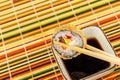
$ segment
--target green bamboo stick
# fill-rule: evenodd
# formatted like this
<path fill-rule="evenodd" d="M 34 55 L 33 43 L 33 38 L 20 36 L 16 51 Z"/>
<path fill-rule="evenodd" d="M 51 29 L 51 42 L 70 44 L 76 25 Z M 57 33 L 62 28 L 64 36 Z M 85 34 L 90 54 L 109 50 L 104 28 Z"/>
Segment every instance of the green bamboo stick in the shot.
<path fill-rule="evenodd" d="M 120 80 L 120 75 L 119 75 L 115 77 L 115 80 Z"/>
<path fill-rule="evenodd" d="M 111 28 L 107 29 L 109 30 L 104 30 L 105 33 L 110 33 L 108 32 L 114 31 L 118 29 L 120 29 L 120 25 L 116 25 L 118 26 L 115 26 Z"/>
<path fill-rule="evenodd" d="M 119 27 L 117 30 L 112 31 L 108 33 L 105 34 L 108 36 L 108 37 L 112 35 L 112 34 L 116 34 L 120 32 L 120 31 Z"/>
<path fill-rule="evenodd" d="M 51 15 L 50 13 L 48 14 L 35 19 L 31 19 L 28 21 L 24 21 L 23 23 L 23 20 L 21 24 L 20 22 L 20 25 L 21 27 L 27 24 L 29 24 L 37 21 L 42 20 L 49 17 L 55 16 L 53 13 L 52 15 L 53 11 L 51 9 Z M 11 31 L 18 27 L 16 24 L 15 26 L 7 28 L 8 29 L 3 29 L 2 32 L 3 33 Z M 72 9 L 69 7 L 58 11 L 56 11 L 56 14 L 65 13 L 63 12 L 69 11 Z M 76 8 L 80 6 L 78 3 L 77 5 L 73 6 L 73 8 Z M 36 14 L 33 15 L 36 16 Z M 16 22 L 14 21 L 13 21 L 14 23 Z M 10 24 L 9 26 L 11 26 Z M 10 23 L 11 23 L 11 22 L 10 21 Z M 6 25 L 6 24 L 5 23 L 5 25 Z M 2 25 L 1 24 L 1 26 L 2 26 Z"/>
<path fill-rule="evenodd" d="M 38 40 L 41 41 L 43 40 L 43 36 L 48 36 L 51 32 L 51 35 L 54 30 L 52 27 L 52 29 L 45 31 L 41 33 L 38 32 L 38 33 L 33 34 L 26 37 L 22 36 L 25 38 L 23 39 L 26 43 L 27 42 L 34 40 L 38 38 L 42 38 Z M 22 44 L 21 37 L 19 35 L 20 39 L 12 40 L 11 42 L 7 43 L 5 43 L 6 49 L 11 48 L 11 46 L 15 45 L 16 44 L 20 44 L 18 45 Z M 1 45 L 0 48 L 1 48 L 0 51 L 4 49 L 2 49 L 3 47 L 3 45 Z M 50 38 L 52 37 L 50 36 L 49 36 Z M 46 37 L 45 37 L 45 38 L 49 39 Z M 1 52 L 1 54 L 2 54 L 2 53 Z"/>
<path fill-rule="evenodd" d="M 18 62 L 16 64 L 11 64 L 9 62 L 10 66 L 9 66 L 11 70 L 11 72 L 17 68 L 25 66 L 24 64 L 27 64 L 28 61 L 27 58 L 22 60 L 22 59 Z M 43 57 L 43 56 L 38 56 L 36 59 L 33 59 L 33 60 L 29 60 L 32 66 L 34 64 L 37 62 L 39 63 L 39 62 L 43 62 L 44 60 L 49 60 L 49 57 L 46 57 L 41 59 L 37 59 L 38 57 Z M 2 66 L 0 69 L 1 72 L 3 73 L 7 71 L 7 68 L 8 68 L 7 64 L 4 65 L 4 66 Z M 17 67 L 15 66 L 18 65 Z M 23 60 L 25 60 L 23 61 Z M 25 63 L 23 64 L 23 63 Z M 47 53 L 48 54 L 48 53 Z M 22 64 L 22 65 L 21 64 Z"/>
<path fill-rule="evenodd" d="M 25 62 L 19 63 L 15 65 L 11 66 L 10 67 L 11 72 L 16 69 L 20 67 L 23 67 L 27 65 L 28 64 L 28 60 L 26 58 Z M 43 56 L 42 55 L 40 59 L 40 57 L 29 61 L 31 65 L 38 61 L 39 59 L 39 61 L 42 60 L 43 62 L 43 59 L 47 59 L 48 58 L 49 59 L 49 55 L 47 54 Z M 8 69 L 7 65 L 6 67 L 1 70 L 0 69 L 1 73 L 7 72 L 6 71 L 8 70 L 7 67 Z M 52 54 L 50 56 L 53 57 Z M 37 59 L 37 60 L 36 61 L 36 59 Z"/>
<path fill-rule="evenodd" d="M 37 72 L 33 74 L 34 76 L 41 75 L 54 70 L 54 69 L 58 69 L 58 66 L 53 66 L 55 67 L 51 67 L 47 69 Z M 30 76 L 32 75 L 29 75 L 20 79 L 18 80 L 27 80 L 33 77 Z"/>
<path fill-rule="evenodd" d="M 56 17 L 52 17 L 52 18 L 47 19 L 40 22 L 41 23 L 36 23 L 32 24 L 28 27 L 25 27 L 21 28 L 21 32 L 24 33 L 28 31 L 32 31 L 31 30 L 40 28 L 40 24 L 42 26 L 46 26 L 44 25 L 49 24 L 56 21 Z M 64 13 L 62 14 L 57 16 L 59 20 L 62 20 L 69 17 L 74 15 L 72 11 L 68 11 L 70 12 Z M 15 36 L 19 34 L 19 31 L 15 31 L 17 30 L 10 32 L 3 35 L 2 35 L 4 39 L 11 38 L 9 37 Z M 86 7 L 79 8 L 75 10 L 74 10 L 77 15 L 79 12 L 79 14 L 84 12 L 89 11 L 91 10 L 89 6 L 84 6 Z M 100 1 L 92 4 L 90 4 L 95 6 L 92 8 L 95 8 L 99 6 L 102 6 L 107 4 L 108 3 L 102 0 Z M 109 1 L 113 2 L 116 0 L 111 0 Z"/>
<path fill-rule="evenodd" d="M 35 55 L 37 55 L 46 51 L 51 47 L 49 46 L 50 47 L 42 48 L 42 49 L 35 52 L 29 53 L 28 55 L 31 60 L 30 56 L 31 57 Z M 8 61 L 9 64 L 11 64 L 18 61 L 22 60 L 26 58 L 26 55 L 24 55 L 17 58 L 15 58 L 13 59 Z M 7 65 L 7 62 L 4 62 L 0 64 L 0 69 L 1 71 L 1 67 Z M 41 56 L 44 55 L 43 53 Z"/>
<path fill-rule="evenodd" d="M 115 22 L 117 23 L 114 23 L 105 27 L 101 28 L 104 30 L 107 30 L 116 26 L 120 25 L 120 23 L 119 22 Z"/>
<path fill-rule="evenodd" d="M 120 71 L 120 67 L 119 67 L 115 69 L 114 72 L 114 73 Z"/>
<path fill-rule="evenodd" d="M 62 74 L 55 74 L 56 73 L 54 72 L 58 73 L 56 72 L 60 71 L 59 68 L 52 71 L 49 71 L 40 75 L 40 74 L 34 76 L 33 79 L 32 78 L 28 80 L 32 80 L 34 79 L 35 80 L 39 78 L 39 79 L 44 77 L 48 75 L 54 74 L 56 75 L 54 75 L 54 77 L 59 76 Z M 48 80 L 47 78 L 46 80 Z M 50 79 L 49 78 L 49 80 L 50 80 Z M 51 80 L 52 80 L 52 79 L 51 78 Z"/>
<path fill-rule="evenodd" d="M 120 45 L 120 43 L 116 43 L 118 44 L 113 45 L 113 48 L 119 47 Z"/>

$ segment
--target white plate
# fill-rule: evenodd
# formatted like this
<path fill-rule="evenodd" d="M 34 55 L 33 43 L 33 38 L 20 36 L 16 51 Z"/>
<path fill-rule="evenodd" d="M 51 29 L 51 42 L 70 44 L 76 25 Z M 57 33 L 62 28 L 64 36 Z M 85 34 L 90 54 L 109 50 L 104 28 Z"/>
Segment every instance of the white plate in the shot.
<path fill-rule="evenodd" d="M 96 38 L 103 49 L 105 51 L 115 56 L 116 56 L 114 51 L 111 45 L 110 44 L 110 43 L 104 34 L 102 30 L 98 27 L 94 26 L 89 26 L 91 27 L 87 27 L 83 29 L 82 29 L 85 34 L 87 38 Z M 93 74 L 88 76 L 81 79 L 79 80 L 95 80 L 112 72 L 115 68 L 115 64 L 109 64 L 111 65 L 107 68 Z M 72 80 L 69 74 L 66 69 L 64 64 L 60 57 L 54 53 L 54 55 L 56 59 L 57 62 L 62 74 L 63 74 L 63 77 L 67 80 Z"/>

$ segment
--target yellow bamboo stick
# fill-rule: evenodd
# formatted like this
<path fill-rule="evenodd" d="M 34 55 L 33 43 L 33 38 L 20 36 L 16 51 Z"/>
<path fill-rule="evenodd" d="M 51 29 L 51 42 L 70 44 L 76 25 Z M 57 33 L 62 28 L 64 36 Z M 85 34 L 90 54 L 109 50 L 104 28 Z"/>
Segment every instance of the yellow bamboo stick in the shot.
<path fill-rule="evenodd" d="M 120 33 L 119 31 L 118 33 L 117 33 L 107 36 L 108 38 L 112 37 L 116 35 L 119 35 Z"/>
<path fill-rule="evenodd" d="M 49 53 L 53 51 L 51 50 L 46 50 L 46 51 L 41 53 L 40 51 L 40 53 L 35 55 L 29 56 L 29 60 L 33 60 L 33 58 L 39 57 L 43 55 L 47 55 Z M 9 65 L 12 66 L 19 63 L 23 61 L 26 61 L 24 60 L 20 60 L 20 61 L 12 63 L 12 64 Z M 24 54 L 24 56 L 25 56 L 25 55 Z"/>
<path fill-rule="evenodd" d="M 55 72 L 59 71 L 59 69 L 55 69 L 55 70 L 48 72 L 44 74 L 33 77 L 33 79 L 28 79 L 30 80 L 34 80 L 38 78 L 46 76 L 52 74 L 52 73 L 56 75 L 50 77 L 49 79 L 50 80 L 50 78 L 54 78 L 55 76 L 59 76 L 61 74 L 59 73 L 60 74 L 55 74 Z M 48 79 L 45 78 L 45 80 L 49 80 Z"/>
<path fill-rule="evenodd" d="M 30 32 L 23 35 L 23 38 L 30 37 L 28 36 L 34 35 L 38 33 L 42 33 L 42 31 L 40 31 L 44 29 L 42 27 L 42 29 L 38 29 Z M 9 39 L 4 41 L 5 44 L 12 43 L 13 42 L 21 39 L 21 36 L 17 36 L 13 38 L 11 38 Z M 3 45 L 2 41 L 1 43 L 0 41 L 0 45 Z"/>
<path fill-rule="evenodd" d="M 23 22 L 29 19 L 36 17 L 36 15 L 34 14 L 27 16 L 23 18 L 19 19 L 19 23 Z M 53 14 L 53 10 L 49 9 L 41 12 L 39 12 L 38 13 L 37 12 L 38 16 L 46 15 L 44 14 L 48 13 L 52 12 Z M 58 9 L 64 8 L 70 5 L 67 3 L 62 5 L 61 5 L 54 8 L 56 10 L 60 10 Z M 12 22 L 1 25 L 1 28 L 4 28 L 9 26 L 15 23 L 15 21 L 12 21 Z M 79 3 L 79 1 L 72 1 L 73 4 Z"/>
<path fill-rule="evenodd" d="M 42 3 L 44 2 L 40 0 L 40 1 L 35 2 L 37 1 L 35 1 L 24 4 L 20 5 L 21 6 L 16 6 L 14 9 L 16 10 L 17 14 L 19 14 L 23 12 L 28 11 L 32 9 L 33 9 L 32 4 L 34 4 L 36 8 L 38 8 L 42 6 L 42 7 L 49 4 L 49 2 L 46 2 Z M 5 14 L 5 17 L 9 16 L 7 17 L 11 16 L 9 14 L 13 12 L 13 9 L 11 8 L 6 10 L 1 12 L 1 16 L 4 16 Z M 54 2 L 59 2 L 57 1 L 53 0 L 55 1 L 51 1 Z M 9 15 L 6 15 L 7 14 Z"/>
<path fill-rule="evenodd" d="M 31 64 L 29 65 L 31 66 L 38 63 L 42 62 L 46 60 L 49 60 L 51 58 L 49 57 L 42 59 Z M 24 65 L 24 66 L 16 68 L 17 69 L 11 70 L 11 72 L 20 71 L 18 70 L 22 69 L 26 67 L 30 67 L 28 65 Z M 6 75 L 8 73 L 2 73 L 0 76 Z M 53 56 L 50 57 L 53 58 Z M 34 71 L 34 70 L 33 69 L 33 71 Z M 30 74 L 31 74 L 31 73 L 30 72 Z"/>
<path fill-rule="evenodd" d="M 46 43 L 48 44 L 42 45 L 38 47 L 32 48 L 34 49 L 27 50 L 28 56 L 30 52 L 30 54 L 37 50 L 39 50 L 46 47 L 46 48 L 49 47 L 50 47 L 51 43 Z M 20 56 L 25 54 L 25 52 L 21 52 L 18 54 L 16 54 L 8 57 L 9 62 L 10 61 Z M 5 62 L 6 62 L 6 58 L 3 59 L 2 60 L 1 58 L 0 63 Z M 7 54 L 9 54 L 8 52 Z"/>
<path fill-rule="evenodd" d="M 9 0 L 10 4 L 8 5 L 4 5 L 4 7 L 0 8 L 0 11 L 4 11 L 4 10 L 14 7 L 12 6 L 12 2 L 13 1 Z M 31 0 L 24 0 L 20 1 L 16 3 L 13 4 L 16 6 L 29 2 Z"/>
<path fill-rule="evenodd" d="M 4 16 L 0 19 L 2 20 L 0 23 L 2 24 L 6 23 L 10 21 L 12 21 L 16 22 L 16 18 L 15 15 L 14 10 L 13 8 L 13 13 L 9 14 L 12 16 L 6 15 L 8 16 Z M 32 15 L 30 14 L 35 14 L 35 13 L 34 9 L 29 10 L 31 11 L 26 11 L 19 14 L 16 12 L 17 16 L 17 18 L 21 18 L 25 16 Z M 31 8 L 33 8 L 32 6 Z M 46 7 L 46 6 L 45 5 L 45 7 Z M 43 8 L 43 7 L 42 6 L 42 8 Z M 40 9 L 41 9 L 41 8 L 40 7 Z"/>
<path fill-rule="evenodd" d="M 71 22 L 75 22 L 76 19 L 73 17 L 74 18 L 69 18 L 69 19 L 59 22 L 61 25 L 69 22 L 70 23 Z M 92 16 L 90 15 L 94 13 L 91 12 L 88 12 L 81 15 L 76 16 L 79 18 L 77 19 L 80 19 L 84 17 L 85 18 L 87 16 Z M 108 6 L 103 6 L 105 7 L 94 10 L 94 12 L 99 12 L 109 8 Z M 47 26 L 48 29 L 48 27 L 51 28 L 56 25 L 57 26 L 59 25 L 56 24 L 51 25 Z M 112 4 L 112 6 L 115 6 L 119 4 L 117 1 L 116 3 Z M 78 24 L 77 22 L 76 24 Z M 96 22 L 96 21 L 95 20 L 95 22 Z M 101 24 L 101 26 L 102 26 L 102 25 Z"/>
<path fill-rule="evenodd" d="M 107 27 L 105 26 L 108 26 L 112 24 L 117 23 L 117 22 L 116 18 L 115 20 L 110 21 L 101 25 L 102 30 L 103 29 Z"/>
<path fill-rule="evenodd" d="M 11 1 L 9 0 L 6 1 L 0 0 L 1 1 L 0 4 L 0 8 L 6 6 L 6 5 L 10 5 L 11 3 Z"/>
<path fill-rule="evenodd" d="M 30 26 L 31 27 L 27 27 L 21 28 L 22 33 L 23 32 L 28 31 L 28 30 L 33 29 L 36 27 L 40 26 L 41 25 L 45 25 L 46 23 L 50 23 L 54 21 L 56 21 L 56 17 L 54 17 L 47 20 L 39 22 L 41 23 L 36 23 Z M 3 38 L 7 38 L 9 35 L 13 36 L 11 35 L 17 34 L 20 32 L 16 31 L 12 31 L 11 33 L 10 31 L 8 35 L 8 33 L 3 35 Z M 72 12 L 68 12 L 70 13 L 65 13 L 62 15 L 58 15 L 58 17 L 57 15 L 58 19 L 62 19 L 63 18 L 67 15 L 70 15 L 74 13 Z M 75 11 L 76 13 L 80 12 L 89 8 L 88 5 L 87 7 L 81 8 L 80 9 Z M 88 19 L 92 19 L 93 18 L 93 14 L 92 16 L 87 16 L 91 18 Z M 87 20 L 89 20 L 84 18 L 85 19 L 81 21 Z M 98 5 L 98 3 L 94 4 L 97 5 Z M 107 11 L 106 9 L 107 13 L 109 10 Z M 101 15 L 101 14 L 100 13 L 100 15 Z M 14 34 L 13 34 L 13 33 L 14 33 Z"/>
<path fill-rule="evenodd" d="M 15 8 L 17 6 L 21 6 L 19 5 L 25 4 L 31 1 L 29 0 L 20 0 L 22 1 L 15 2 L 14 4 Z"/>
<path fill-rule="evenodd" d="M 23 78 L 34 73 L 34 74 L 47 69 L 49 68 L 47 67 L 52 68 L 54 65 L 54 67 L 58 65 L 55 63 L 51 63 L 53 64 L 49 64 L 43 67 L 35 69 L 31 72 L 25 72 L 24 74 L 20 74 L 16 76 L 15 76 L 11 79 L 16 80 L 18 80 Z"/>
<path fill-rule="evenodd" d="M 3 25 L 6 25 L 9 26 L 9 28 L 7 28 L 5 30 L 3 30 L 3 32 L 6 32 L 13 29 L 18 27 L 16 23 L 16 21 L 11 21 L 11 22 L 4 24 Z M 39 19 L 35 19 L 36 18 L 36 14 L 33 15 L 31 15 L 34 16 L 34 18 L 33 17 L 31 19 L 28 19 L 26 18 L 27 20 L 30 20 L 30 21 L 21 21 L 19 20 L 20 23 L 20 26 L 23 26 L 22 24 L 26 25 L 26 22 L 28 24 L 32 22 L 38 21 Z M 28 13 L 33 12 L 34 13 L 34 10 L 32 10 L 27 13 L 27 12 L 25 14 L 28 14 Z M 50 14 L 51 15 L 54 16 L 54 14 Z M 39 9 L 45 8 L 43 7 Z M 10 27 L 10 26 L 13 26 L 13 27 Z M 52 13 L 53 11 L 50 12 Z M 46 5 L 45 7 L 47 7 Z M 7 25 L 7 24 L 9 24 L 9 25 Z M 21 14 L 24 15 L 24 14 Z M 24 23 L 25 22 L 25 24 Z M 14 26 L 14 25 L 16 25 Z M 50 5 L 49 5 L 50 6 Z M 49 13 L 48 13 L 49 14 Z M 45 15 L 45 14 L 44 14 Z M 47 16 L 46 16 L 47 17 Z M 48 16 L 49 17 L 49 16 Z M 13 17 L 14 18 L 14 17 Z M 1 25 L 2 26 L 2 25 Z"/>
<path fill-rule="evenodd" d="M 60 74 L 59 72 L 58 74 L 47 77 L 45 77 L 45 80 L 51 80 L 57 76 L 62 76 L 61 72 Z M 64 78 L 63 77 L 63 79 L 64 79 Z"/>
<path fill-rule="evenodd" d="M 104 16 L 104 17 L 100 18 L 97 19 L 97 21 L 95 20 L 88 23 L 84 24 L 78 27 L 79 28 L 81 27 L 82 28 L 89 26 L 92 24 L 98 21 L 98 22 L 104 20 L 105 19 L 113 16 L 115 16 L 115 14 L 111 14 L 112 15 Z M 79 24 L 81 23 L 81 21 L 84 22 L 84 20 L 86 21 L 88 21 L 89 19 L 93 19 L 93 16 L 87 16 L 85 19 L 83 18 L 83 19 L 79 19 L 79 22 L 80 22 Z M 97 17 L 99 15 L 99 17 L 100 17 L 101 15 L 105 15 L 107 13 L 108 14 L 109 10 L 106 10 L 95 14 L 97 14 Z M 78 24 L 78 23 L 75 21 L 70 24 Z M 116 7 L 115 12 L 116 10 L 119 10 L 119 6 Z M 116 15 L 118 15 L 119 14 L 119 12 L 116 12 Z M 84 19 L 84 20 L 83 19 Z"/>
<path fill-rule="evenodd" d="M 51 36 L 47 36 L 49 37 L 46 37 L 40 40 L 38 40 L 33 43 L 24 44 L 25 47 L 30 45 L 40 42 L 45 41 L 51 38 Z M 25 48 L 22 46 L 20 46 L 6 51 L 8 53 L 12 52 L 16 50 L 18 50 L 22 48 Z M 1 52 L 0 56 L 5 54 L 5 52 Z M 22 42 L 21 44 L 23 44 Z M 20 43 L 19 42 L 19 44 L 20 44 Z M 11 46 L 10 47 L 11 49 Z M 6 49 L 7 49 L 7 48 L 6 47 Z"/>
<path fill-rule="evenodd" d="M 116 51 L 117 50 L 120 50 L 120 46 L 113 49 Z M 120 53 L 116 52 L 118 54 L 120 54 Z"/>
<path fill-rule="evenodd" d="M 61 17 L 61 18 L 65 16 L 59 16 L 58 15 L 58 19 Z M 118 6 L 117 9 L 119 9 Z M 45 22 L 44 20 L 43 24 Z M 81 8 L 80 10 L 82 10 Z M 82 21 L 84 21 L 83 19 Z M 107 9 L 107 11 L 108 11 L 108 10 Z M 89 19 L 90 19 L 90 18 L 89 17 Z M 52 18 L 52 20 L 53 20 L 53 19 Z M 47 22 L 48 22 L 48 21 L 47 20 Z M 42 25 L 42 22 L 41 23 Z"/>
<path fill-rule="evenodd" d="M 120 28 L 120 25 L 116 25 L 118 26 L 115 26 L 106 30 L 103 31 L 106 33 L 108 33 L 109 32 Z"/>
<path fill-rule="evenodd" d="M 52 30 L 47 33 L 48 34 L 50 32 L 54 31 Z M 46 34 L 46 33 L 45 32 L 45 34 Z"/>
<path fill-rule="evenodd" d="M 8 1 L 9 0 L 5 1 L 7 0 L 0 0 L 0 3 L 3 4 L 5 4 L 3 3 Z"/>
<path fill-rule="evenodd" d="M 6 7 L 2 7 L 1 6 L 0 11 L 2 11 L 8 8 L 12 8 L 12 5 L 7 5 Z"/>
<path fill-rule="evenodd" d="M 1 45 L 0 50 L 4 50 L 3 43 L 1 43 Z"/>
<path fill-rule="evenodd" d="M 33 19 L 32 21 L 34 21 Z M 13 27 L 12 26 L 12 28 L 13 28 Z"/>
<path fill-rule="evenodd" d="M 25 52 L 21 52 L 21 53 L 13 55 L 13 56 L 8 57 L 9 62 L 10 61 L 15 58 L 17 57 L 25 54 Z M 2 59 L 0 61 L 1 65 L 3 62 L 6 62 L 6 58 Z"/>
<path fill-rule="evenodd" d="M 11 73 L 8 71 L 4 72 L 6 73 L 2 73 L 4 76 L 4 74 L 9 75 Z M 1 78 L 1 76 L 3 75 L 0 75 L 0 80 Z"/>
<path fill-rule="evenodd" d="M 111 43 L 113 46 L 119 43 L 120 43 L 120 39 L 115 39 L 117 40 L 111 41 Z"/>
<path fill-rule="evenodd" d="M 34 16 L 35 18 L 31 19 L 29 21 L 22 21 L 22 22 L 20 21 L 20 26 L 23 26 L 27 24 L 33 23 L 38 21 L 42 19 L 44 19 L 50 17 L 50 16 L 54 16 L 54 14 L 52 14 L 53 11 L 52 11 L 51 14 L 49 13 L 48 14 L 44 14 L 44 16 L 40 16 L 37 18 L 35 16 L 37 16 L 37 14 L 34 14 Z M 9 22 L 8 24 L 12 23 L 12 25 L 13 27 L 6 28 L 2 30 L 3 33 L 11 30 L 18 27 L 16 24 L 15 21 Z M 63 12 L 72 9 L 69 7 L 62 10 L 56 11 L 57 14 L 64 12 Z M 74 6 L 75 9 L 77 7 L 79 6 L 79 4 Z M 13 24 L 15 24 L 15 26 L 13 26 Z M 7 23 L 5 25 L 7 25 Z M 11 26 L 11 25 L 8 25 Z M 36 19 L 35 18 L 36 18 Z M 4 25 L 4 24 L 3 25 Z M 2 26 L 2 25 L 1 25 Z"/>
<path fill-rule="evenodd" d="M 119 48 L 116 52 L 116 53 L 119 57 L 120 53 L 120 46 Z"/>
<path fill-rule="evenodd" d="M 76 16 L 79 18 L 77 19 L 79 19 L 83 18 L 84 16 L 84 18 L 88 16 L 92 16 L 90 15 L 94 14 L 90 11 L 81 15 Z M 65 23 L 63 24 L 70 22 L 68 23 L 73 22 L 75 22 L 76 19 L 72 19 L 75 17 L 71 18 L 70 18 L 66 20 L 60 22 L 58 23 L 62 24 Z M 107 6 L 105 6 L 101 8 L 95 9 L 94 12 L 98 12 L 106 10 L 110 7 L 106 5 Z M 117 3 L 113 3 L 112 6 L 118 6 L 120 3 L 120 2 L 115 2 Z M 102 23 L 101 27 L 103 25 Z M 77 22 L 76 24 L 78 24 Z M 48 25 L 47 27 L 49 27 Z M 103 13 L 104 13 L 104 12 L 103 11 Z M 73 21 L 72 22 L 72 20 L 73 20 Z M 83 22 L 83 21 L 82 20 L 82 22 Z M 53 25 L 54 25 L 54 24 L 53 23 Z M 50 26 L 51 26 L 51 25 L 50 24 Z"/>
<path fill-rule="evenodd" d="M 104 80 L 110 80 L 114 78 L 120 74 L 120 72 L 115 72 L 117 73 L 112 73 L 102 78 Z"/>
<path fill-rule="evenodd" d="M 45 38 L 43 37 L 46 36 L 50 34 L 51 32 L 52 34 L 53 29 L 51 29 L 50 30 L 40 33 L 35 34 L 37 35 L 33 35 L 23 39 L 25 42 L 28 42 L 38 38 Z M 11 43 L 5 44 L 5 48 L 7 49 L 14 45 L 17 46 L 14 44 L 18 44 L 18 45 L 22 44 L 23 40 L 22 42 L 22 38 L 18 40 Z M 3 45 L 0 46 L 1 48 Z M 20 36 L 20 35 L 19 34 L 19 36 Z M 41 40 L 42 40 L 43 39 L 41 39 Z"/>
<path fill-rule="evenodd" d="M 9 65 L 9 67 L 10 67 L 21 64 L 21 63 L 29 61 L 27 59 L 27 57 L 25 57 L 26 55 L 25 54 L 22 56 L 26 58 L 22 58 L 21 60 L 17 61 L 12 60 L 10 61 L 11 60 L 8 61 Z M 29 55 L 29 60 L 33 59 L 31 58 L 39 57 L 43 55 L 47 54 L 51 52 L 51 50 L 48 51 L 44 52 L 43 52 L 36 55 L 30 56 Z M 7 68 L 7 65 L 6 62 L 4 62 L 0 64 L 0 69 L 0 70 L 4 69 L 3 70 Z M 2 64 L 6 64 L 6 66 L 4 65 L 5 66 L 1 66 Z M 17 59 L 19 59 L 18 57 Z M 12 61 L 12 63 L 10 62 Z M 14 62 L 13 63 L 13 61 L 14 61 Z"/>
<path fill-rule="evenodd" d="M 49 2 L 45 2 L 41 4 L 42 1 L 40 0 L 39 1 L 35 2 L 37 1 L 30 2 L 25 4 L 23 4 L 19 6 L 14 7 L 14 10 L 13 10 L 13 8 L 12 8 L 2 11 L 0 15 L 2 19 L 8 18 L 9 16 L 13 16 L 15 15 L 9 13 L 15 12 L 14 11 L 15 10 L 17 13 L 18 14 L 19 14 L 26 11 L 33 9 L 35 8 L 32 7 L 32 3 L 36 3 L 34 5 L 37 7 L 41 7 L 42 5 L 42 7 L 49 4 Z"/>

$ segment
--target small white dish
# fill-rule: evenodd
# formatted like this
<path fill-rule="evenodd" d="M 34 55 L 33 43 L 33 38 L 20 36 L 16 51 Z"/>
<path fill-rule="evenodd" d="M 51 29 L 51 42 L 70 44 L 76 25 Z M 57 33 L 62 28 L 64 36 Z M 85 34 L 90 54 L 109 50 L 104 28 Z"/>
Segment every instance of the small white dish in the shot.
<path fill-rule="evenodd" d="M 94 26 L 89 26 L 91 27 L 87 27 L 81 30 L 85 33 L 85 34 L 87 38 L 87 39 L 94 38 L 98 41 L 103 50 L 115 56 L 116 56 L 114 51 L 111 45 L 110 44 L 110 43 L 105 35 L 102 30 L 98 27 Z M 115 68 L 115 64 L 111 64 L 110 62 L 109 66 L 105 67 L 107 68 L 101 69 L 101 70 L 91 74 L 90 75 L 86 75 L 86 76 L 79 79 L 78 78 L 74 80 L 95 80 L 112 72 L 113 72 L 113 71 Z M 56 54 L 55 55 L 55 51 L 53 49 L 54 55 L 55 57 L 61 72 L 62 73 L 64 78 L 66 79 L 64 80 L 73 80 L 70 75 L 69 71 L 66 67 L 62 59 Z M 72 66 L 68 66 L 71 68 L 72 70 Z M 79 76 L 79 75 L 78 76 L 76 72 L 76 74 L 77 76 L 75 77 Z M 90 67 L 89 64 L 88 66 Z M 77 73 L 79 74 L 79 72 Z"/>

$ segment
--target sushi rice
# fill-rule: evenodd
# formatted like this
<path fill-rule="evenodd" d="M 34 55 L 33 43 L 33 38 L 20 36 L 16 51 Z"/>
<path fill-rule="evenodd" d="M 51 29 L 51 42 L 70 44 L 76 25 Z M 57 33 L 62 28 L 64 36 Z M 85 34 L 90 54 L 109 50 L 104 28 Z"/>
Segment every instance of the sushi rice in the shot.
<path fill-rule="evenodd" d="M 62 30 L 58 31 L 53 37 L 53 40 L 56 41 L 58 41 L 66 44 L 67 45 L 81 47 L 83 47 L 83 41 L 80 35 L 74 32 L 67 30 Z M 68 48 L 66 48 L 60 45 L 54 44 L 53 45 L 54 49 L 62 56 L 68 58 L 73 58 L 73 55 L 74 57 L 77 53 L 77 52 L 72 50 Z"/>

